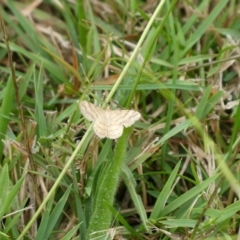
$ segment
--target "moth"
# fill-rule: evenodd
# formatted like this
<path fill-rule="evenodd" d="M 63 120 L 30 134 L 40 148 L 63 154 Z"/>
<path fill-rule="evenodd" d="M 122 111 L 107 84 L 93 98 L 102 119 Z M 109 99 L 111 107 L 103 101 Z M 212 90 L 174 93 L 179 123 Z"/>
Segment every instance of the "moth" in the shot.
<path fill-rule="evenodd" d="M 124 127 L 128 127 L 132 125 L 141 118 L 141 114 L 139 112 L 132 110 L 112 110 L 108 108 L 105 110 L 89 102 L 85 101 L 81 101 L 79 105 L 80 109 L 81 112 L 86 119 L 93 122 L 93 128 L 95 133 L 99 138 L 103 138 L 116 139 L 122 136 L 123 130 Z"/>

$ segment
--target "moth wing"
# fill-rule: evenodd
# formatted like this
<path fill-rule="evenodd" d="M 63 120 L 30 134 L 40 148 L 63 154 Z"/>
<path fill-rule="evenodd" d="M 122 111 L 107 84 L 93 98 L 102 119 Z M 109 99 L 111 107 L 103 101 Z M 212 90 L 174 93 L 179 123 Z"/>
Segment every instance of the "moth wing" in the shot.
<path fill-rule="evenodd" d="M 111 121 L 116 124 L 119 125 L 126 127 L 128 127 L 132 125 L 138 120 L 141 118 L 141 114 L 139 112 L 132 110 L 114 110 L 112 111 L 111 112 Z"/>
<path fill-rule="evenodd" d="M 95 133 L 99 138 L 103 138 L 107 137 L 108 128 L 107 123 L 105 120 L 106 119 L 102 116 L 99 116 L 94 123 L 93 128 Z"/>
<path fill-rule="evenodd" d="M 101 138 L 105 138 L 106 137 L 110 139 L 116 139 L 120 137 L 122 135 L 123 131 L 123 127 L 122 125 L 118 125 L 115 123 L 111 121 L 107 121 L 107 120 L 104 114 L 103 116 L 99 116 L 95 122 L 94 123 L 93 128 L 96 135 Z"/>
<path fill-rule="evenodd" d="M 94 121 L 100 116 L 104 114 L 104 111 L 99 107 L 98 107 L 91 103 L 86 101 L 81 101 L 79 105 L 80 109 L 81 112 L 86 119 L 90 121 Z"/>
<path fill-rule="evenodd" d="M 112 139 L 116 139 L 122 136 L 123 130 L 123 125 L 117 125 L 112 122 L 111 122 L 108 127 L 107 136 L 105 137 Z"/>

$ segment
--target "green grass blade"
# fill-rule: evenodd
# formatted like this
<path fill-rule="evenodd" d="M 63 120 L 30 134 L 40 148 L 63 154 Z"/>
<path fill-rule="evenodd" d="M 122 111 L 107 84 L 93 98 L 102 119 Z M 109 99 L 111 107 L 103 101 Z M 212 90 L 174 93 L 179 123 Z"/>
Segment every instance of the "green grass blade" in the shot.
<path fill-rule="evenodd" d="M 49 216 L 49 220 L 47 226 L 47 228 L 45 230 L 44 239 L 49 239 L 49 238 L 53 231 L 55 226 L 58 221 L 60 216 L 61 216 L 64 208 L 69 196 L 72 187 L 71 184 L 67 190 L 66 190 L 64 194 L 60 199 L 52 210 Z"/>
<path fill-rule="evenodd" d="M 159 195 L 151 213 L 150 218 L 155 219 L 157 219 L 161 214 L 161 212 L 165 205 L 170 194 L 170 191 L 175 180 L 176 180 L 177 174 L 181 165 L 181 162 L 179 162 L 174 169 L 165 185 L 163 189 Z"/>
<path fill-rule="evenodd" d="M 2 201 L 5 199 L 4 205 L 1 206 L 1 210 L 0 217 L 0 219 L 3 215 L 4 214 L 9 211 L 9 208 L 13 202 L 14 199 L 18 193 L 20 188 L 21 187 L 23 182 L 25 178 L 25 175 L 21 177 L 11 189 L 10 188 L 8 183 L 8 186 L 6 185 L 8 189 L 7 194 L 6 194 L 6 189 L 4 188 L 2 189 L 5 190 L 5 192 L 1 193 L 3 194 L 5 193 L 6 198 L 2 196 L 3 200 Z M 3 176 L 7 178 L 4 180 L 2 178 L 2 181 L 2 183 L 7 184 L 7 183 L 9 180 L 8 174 L 7 176 L 6 173 L 6 168 L 4 168 Z M 3 182 L 3 181 L 7 181 L 5 182 Z"/>
<path fill-rule="evenodd" d="M 38 136 L 47 136 L 46 120 L 44 115 L 43 106 L 43 78 L 42 71 L 40 71 L 38 77 L 35 76 L 34 79 L 35 94 L 36 98 L 35 105 L 36 119 L 38 131 Z"/>
<path fill-rule="evenodd" d="M 11 117 L 11 112 L 14 100 L 14 91 L 12 79 L 13 78 L 9 77 L 7 83 L 6 87 L 3 89 L 2 96 L 2 102 L 0 110 L 0 159 L 2 159 L 3 151 L 4 146 L 2 140 L 4 140 L 7 132 L 7 128 L 9 121 Z"/>
<path fill-rule="evenodd" d="M 123 166 L 122 170 L 122 174 L 121 174 L 127 187 L 132 200 L 137 211 L 140 216 L 143 226 L 144 230 L 148 232 L 147 219 L 146 211 L 145 210 L 142 200 L 138 194 L 136 192 L 136 182 L 131 171 L 125 166 Z"/>
<path fill-rule="evenodd" d="M 73 227 L 65 236 L 60 239 L 63 240 L 72 240 L 74 235 L 76 234 L 80 227 L 81 223 L 82 224 L 80 221 L 80 223 Z"/>
<path fill-rule="evenodd" d="M 1 169 L 0 176 L 0 184 L 1 188 L 0 193 L 0 218 L 1 220 L 5 212 L 7 212 L 8 208 L 6 207 L 7 203 L 7 199 L 9 188 L 9 180 L 8 169 L 8 165 L 5 164 L 3 168 Z"/>
<path fill-rule="evenodd" d="M 184 204 L 189 200 L 195 197 L 201 193 L 205 188 L 209 187 L 209 184 L 216 180 L 220 175 L 221 174 L 216 174 L 211 177 L 208 178 L 185 193 L 180 196 L 170 203 L 164 208 L 162 210 L 160 213 L 160 216 L 165 216 L 176 209 L 180 206 Z"/>
<path fill-rule="evenodd" d="M 48 226 L 50 215 L 51 210 L 53 206 L 54 200 L 54 196 L 52 196 L 49 201 L 46 207 L 46 209 L 40 223 L 37 234 L 35 238 L 37 240 L 41 240 L 45 239 L 45 233 L 48 228 Z"/>
<path fill-rule="evenodd" d="M 225 8 L 229 1 L 230 0 L 222 0 L 218 2 L 218 3 L 214 8 L 210 14 L 205 18 L 198 28 L 194 31 L 192 36 L 189 39 L 186 44 L 186 46 L 184 50 L 182 51 L 181 56 L 184 56 L 192 47 L 202 36 L 208 29 L 216 18 L 220 13 Z"/>
<path fill-rule="evenodd" d="M 6 234 L 2 232 L 0 232 L 0 236 L 2 240 L 9 240 L 9 236 Z"/>

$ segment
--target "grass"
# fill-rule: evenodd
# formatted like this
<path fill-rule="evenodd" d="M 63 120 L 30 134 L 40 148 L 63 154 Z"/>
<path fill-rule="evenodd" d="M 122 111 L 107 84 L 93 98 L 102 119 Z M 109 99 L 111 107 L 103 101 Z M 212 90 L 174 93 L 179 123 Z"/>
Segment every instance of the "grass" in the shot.
<path fill-rule="evenodd" d="M 240 239 L 239 218 L 240 209 L 239 138 L 240 119 L 239 88 L 239 1 L 233 0 L 207 1 L 146 1 L 40 1 L 10 1 L 5 2 L 1 11 L 1 35 L 4 40 L 0 44 L 1 71 L 0 90 L 0 216 L 1 220 L 0 239 L 85 239 L 203 239 Z M 78 103 L 84 99 L 102 107 L 133 109 L 140 112 L 142 117 L 133 127 L 125 129 L 123 134 L 118 140 L 98 139 L 93 131 L 92 126 L 80 113 Z"/>

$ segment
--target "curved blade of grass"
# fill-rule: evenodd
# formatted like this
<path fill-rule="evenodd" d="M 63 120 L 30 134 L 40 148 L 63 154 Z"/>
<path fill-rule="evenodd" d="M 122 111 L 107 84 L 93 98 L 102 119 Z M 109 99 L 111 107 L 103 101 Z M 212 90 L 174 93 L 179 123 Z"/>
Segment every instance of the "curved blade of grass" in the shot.
<path fill-rule="evenodd" d="M 53 205 L 53 201 L 54 199 L 52 197 L 52 201 L 50 201 L 41 222 L 40 226 L 38 230 L 38 233 L 36 237 L 36 240 L 40 240 L 49 239 L 55 226 L 61 215 L 71 190 L 71 186 L 69 186 L 69 187 L 53 209 L 52 210 Z"/>
<path fill-rule="evenodd" d="M 133 236 L 137 237 L 138 240 L 144 240 L 144 238 L 133 228 L 129 225 L 129 224 L 119 212 L 117 212 L 115 208 L 111 205 L 107 203 L 108 207 L 117 220 L 119 220 L 122 224 Z"/>
<path fill-rule="evenodd" d="M 9 236 L 2 232 L 0 232 L 0 236 L 2 240 L 9 240 L 10 239 Z"/>
<path fill-rule="evenodd" d="M 231 219 L 234 215 L 240 211 L 240 200 L 237 201 L 232 204 L 228 206 L 224 209 L 223 210 L 221 214 L 216 220 L 216 224 L 218 224 L 222 223 L 228 219 Z"/>
<path fill-rule="evenodd" d="M 179 162 L 174 169 L 171 174 L 163 189 L 159 195 L 156 202 L 154 206 L 151 214 L 150 217 L 151 218 L 155 219 L 159 217 L 163 208 L 167 201 L 167 199 L 169 196 L 171 192 L 170 191 L 175 180 L 181 164 L 180 160 Z"/>
<path fill-rule="evenodd" d="M 42 217 L 41 222 L 38 229 L 37 236 L 36 234 L 35 240 L 40 240 L 44 239 L 45 233 L 46 228 L 47 230 L 47 226 L 49 222 L 49 218 L 50 212 L 52 208 L 54 200 L 54 195 L 52 195 L 48 203 L 43 216 Z"/>
<path fill-rule="evenodd" d="M 222 97 L 224 93 L 223 91 L 219 91 L 211 97 L 209 97 L 211 93 L 212 90 L 211 85 L 204 90 L 204 93 L 201 98 L 200 102 L 199 102 L 196 110 L 195 115 L 199 120 L 204 118 L 213 108 L 219 101 L 221 97 Z"/>
<path fill-rule="evenodd" d="M 78 224 L 71 229 L 65 236 L 60 239 L 63 240 L 71 240 L 74 238 L 71 238 L 75 235 L 79 228 L 81 224 L 80 222 L 79 224 Z"/>
<path fill-rule="evenodd" d="M 218 174 L 216 174 L 197 185 L 188 191 L 177 198 L 164 208 L 163 208 L 161 212 L 159 212 L 159 217 L 165 216 L 176 209 L 182 205 L 186 202 L 199 194 L 206 188 L 221 175 L 220 174 L 219 172 Z"/>
<path fill-rule="evenodd" d="M 49 217 L 49 221 L 45 230 L 44 237 L 43 239 L 49 239 L 50 235 L 51 235 L 54 228 L 56 224 L 59 219 L 59 218 L 62 214 L 64 207 L 68 199 L 72 186 L 70 185 L 69 187 L 51 212 L 50 216 Z"/>
<path fill-rule="evenodd" d="M 141 198 L 140 197 L 136 192 L 136 182 L 131 171 L 124 165 L 122 169 L 122 174 L 121 174 L 127 187 L 130 194 L 131 198 L 138 213 L 141 219 L 143 226 L 144 230 L 148 232 L 147 221 L 147 216 L 146 211 Z"/>

